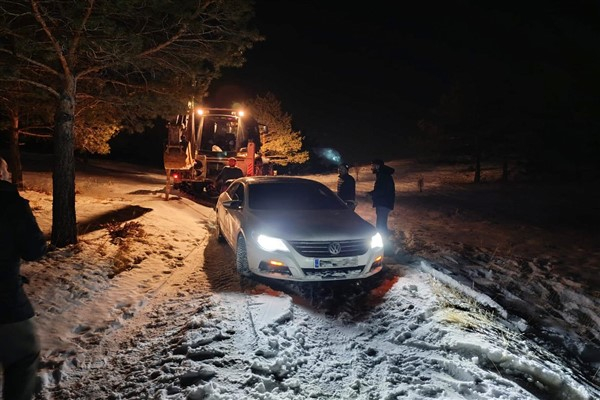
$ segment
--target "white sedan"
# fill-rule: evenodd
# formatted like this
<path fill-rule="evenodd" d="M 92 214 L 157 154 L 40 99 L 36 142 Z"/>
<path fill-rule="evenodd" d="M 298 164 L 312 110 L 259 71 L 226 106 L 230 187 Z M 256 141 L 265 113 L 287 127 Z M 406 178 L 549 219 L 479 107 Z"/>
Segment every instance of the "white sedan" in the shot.
<path fill-rule="evenodd" d="M 328 281 L 366 278 L 380 272 L 383 266 L 383 247 L 382 238 L 373 225 L 362 218 L 344 203 L 335 193 L 322 183 L 306 178 L 280 176 L 257 176 L 236 179 L 219 197 L 215 206 L 217 233 L 220 241 L 226 241 L 236 254 L 236 266 L 240 274 L 247 276 L 254 274 L 271 278 L 298 281 Z"/>

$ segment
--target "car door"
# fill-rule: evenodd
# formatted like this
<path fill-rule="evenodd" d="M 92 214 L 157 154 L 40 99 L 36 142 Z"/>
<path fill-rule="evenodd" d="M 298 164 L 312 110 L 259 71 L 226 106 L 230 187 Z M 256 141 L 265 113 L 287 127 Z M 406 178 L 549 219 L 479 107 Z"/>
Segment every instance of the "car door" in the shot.
<path fill-rule="evenodd" d="M 242 216 L 244 205 L 244 185 L 238 182 L 233 184 L 228 188 L 227 193 L 232 201 L 239 202 L 240 207 L 224 207 L 223 210 L 224 210 L 222 218 L 223 226 L 222 225 L 223 234 L 228 242 L 231 244 L 234 249 L 237 244 L 237 238 L 239 231 L 240 233 Z"/>

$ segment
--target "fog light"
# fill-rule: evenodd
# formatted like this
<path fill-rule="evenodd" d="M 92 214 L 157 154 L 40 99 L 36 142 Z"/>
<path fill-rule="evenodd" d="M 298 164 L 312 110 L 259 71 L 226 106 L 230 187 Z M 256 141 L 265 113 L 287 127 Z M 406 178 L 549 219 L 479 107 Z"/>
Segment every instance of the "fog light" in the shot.
<path fill-rule="evenodd" d="M 382 268 L 382 264 L 383 256 L 378 256 L 374 261 L 371 266 L 370 269 L 370 271 L 374 271 Z"/>
<path fill-rule="evenodd" d="M 292 275 L 288 267 L 283 263 L 279 261 L 275 260 L 270 260 L 266 262 L 262 261 L 259 265 L 259 270 L 263 272 L 272 273 L 276 273 L 286 275 Z"/>

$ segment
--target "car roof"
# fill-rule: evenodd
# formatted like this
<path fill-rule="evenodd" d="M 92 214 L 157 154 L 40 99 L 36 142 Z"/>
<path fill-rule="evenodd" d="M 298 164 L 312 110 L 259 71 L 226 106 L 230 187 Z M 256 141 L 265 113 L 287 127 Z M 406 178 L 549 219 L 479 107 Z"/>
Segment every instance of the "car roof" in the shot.
<path fill-rule="evenodd" d="M 275 176 L 259 176 L 243 177 L 238 180 L 246 182 L 249 184 L 258 183 L 274 183 L 287 182 L 310 183 L 316 183 L 322 185 L 322 183 L 312 179 L 299 177 L 287 176 L 282 176 L 279 175 Z"/>

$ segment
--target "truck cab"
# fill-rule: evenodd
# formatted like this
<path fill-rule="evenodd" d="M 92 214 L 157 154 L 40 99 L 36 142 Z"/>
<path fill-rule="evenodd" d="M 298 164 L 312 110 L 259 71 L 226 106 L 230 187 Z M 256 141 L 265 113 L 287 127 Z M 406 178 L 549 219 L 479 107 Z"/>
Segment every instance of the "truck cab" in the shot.
<path fill-rule="evenodd" d="M 235 157 L 237 161 L 237 166 L 241 168 L 245 175 L 257 175 L 256 163 L 261 143 L 260 139 L 267 131 L 267 127 L 260 124 L 241 109 L 225 108 L 197 108 L 194 113 L 177 117 L 168 126 L 168 142 L 165 148 L 164 158 L 165 168 L 167 172 L 167 193 L 171 186 L 177 187 L 182 185 L 191 186 L 194 192 L 203 192 L 215 196 L 214 181 L 220 172 L 227 164 L 227 160 L 231 157 Z"/>

